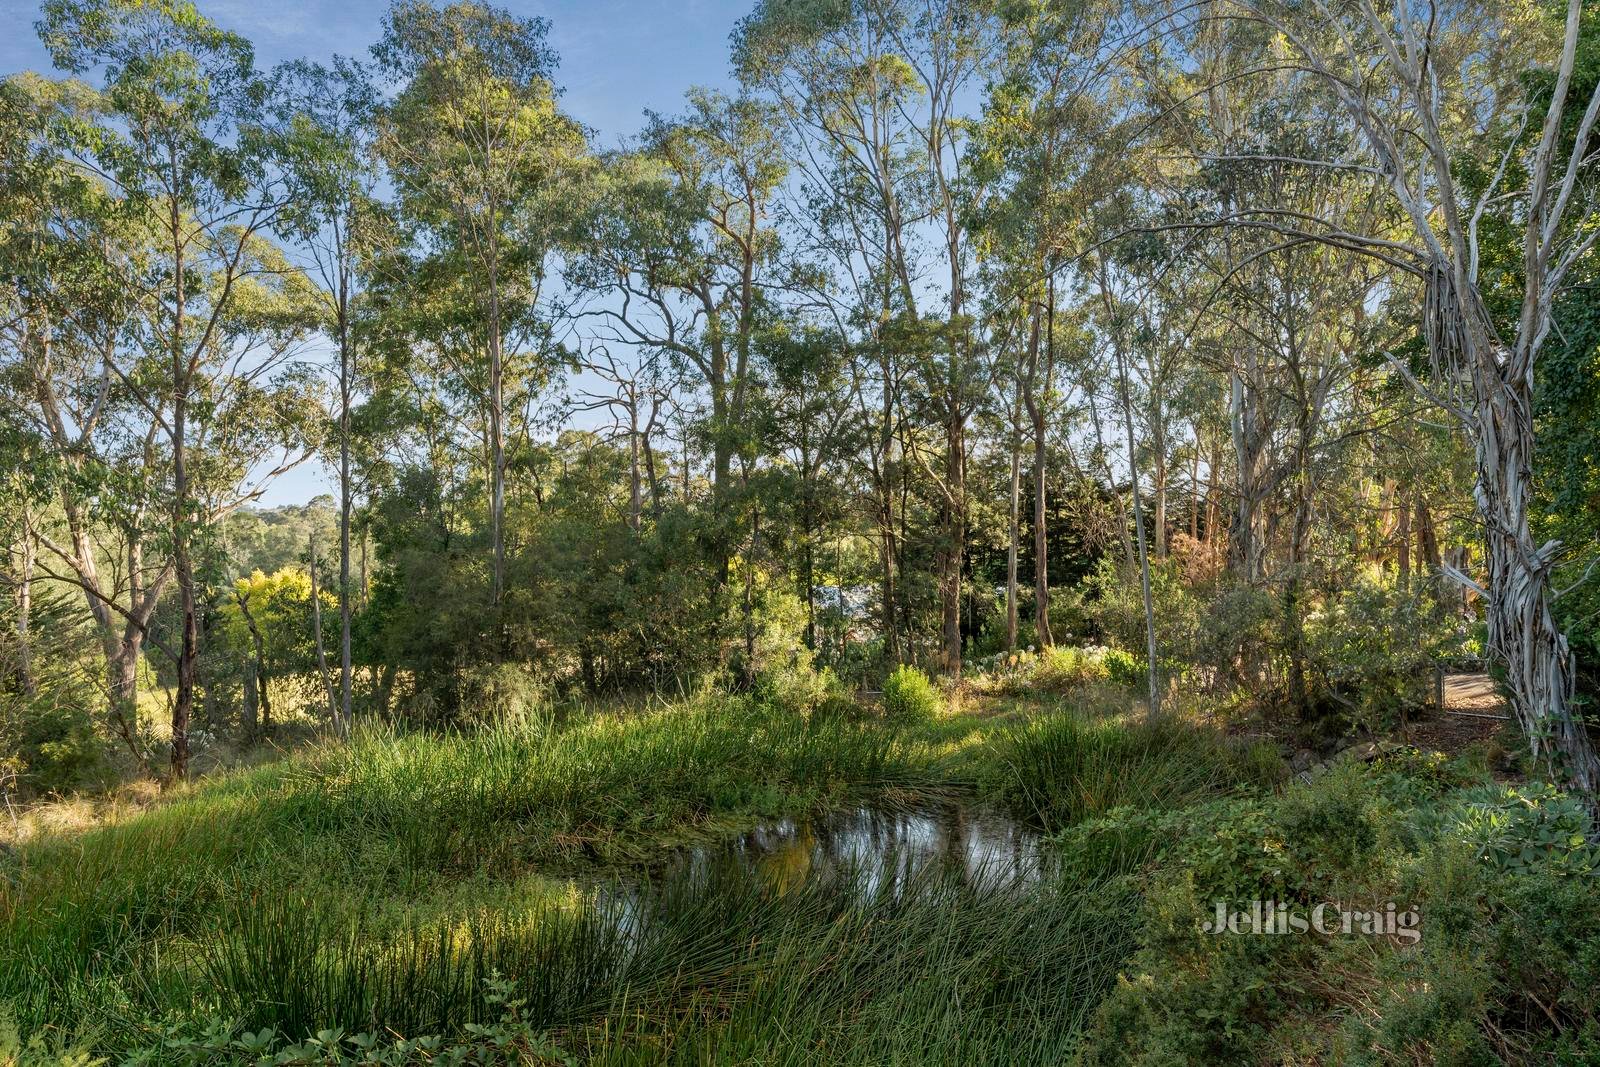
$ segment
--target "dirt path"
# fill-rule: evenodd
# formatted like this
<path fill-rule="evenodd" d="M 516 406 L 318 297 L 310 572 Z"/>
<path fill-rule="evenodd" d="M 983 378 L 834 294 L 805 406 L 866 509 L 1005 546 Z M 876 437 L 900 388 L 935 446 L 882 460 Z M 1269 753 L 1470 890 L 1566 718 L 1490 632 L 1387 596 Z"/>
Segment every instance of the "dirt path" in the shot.
<path fill-rule="evenodd" d="M 1444 703 L 1446 712 L 1461 712 L 1481 714 L 1509 715 L 1509 709 L 1496 688 L 1490 676 L 1484 673 L 1446 674 L 1444 681 Z"/>
<path fill-rule="evenodd" d="M 1488 675 L 1483 673 L 1457 673 L 1444 676 L 1443 712 L 1431 712 L 1424 718 L 1409 724 L 1400 734 L 1403 739 L 1423 750 L 1435 750 L 1455 755 L 1473 743 L 1491 739 L 1505 727 L 1510 710 Z"/>

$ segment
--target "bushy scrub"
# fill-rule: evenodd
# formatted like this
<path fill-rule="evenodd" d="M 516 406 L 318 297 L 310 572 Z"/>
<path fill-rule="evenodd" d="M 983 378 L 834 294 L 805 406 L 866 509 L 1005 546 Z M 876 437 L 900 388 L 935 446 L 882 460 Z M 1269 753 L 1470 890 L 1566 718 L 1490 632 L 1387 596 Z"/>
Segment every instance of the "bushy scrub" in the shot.
<path fill-rule="evenodd" d="M 1120 649 L 1106 649 L 1101 660 L 1107 677 L 1113 684 L 1132 689 L 1148 688 L 1148 669 L 1146 661 L 1142 658 Z"/>
<path fill-rule="evenodd" d="M 928 676 L 918 668 L 903 663 L 887 676 L 883 688 L 883 703 L 886 716 L 892 720 L 908 722 L 925 721 L 938 715 L 943 702 Z"/>
<path fill-rule="evenodd" d="M 1088 684 L 1107 680 L 1110 675 L 1106 660 L 1109 650 L 1101 648 L 1081 648 L 1063 645 L 1056 645 L 1043 650 L 1039 655 L 1032 681 L 1037 688 L 1052 692 L 1063 693 Z"/>
<path fill-rule="evenodd" d="M 342 1027 L 323 1028 L 296 1041 L 270 1026 L 252 1030 L 234 1020 L 215 1018 L 152 1023 L 144 1040 L 150 1043 L 132 1050 L 124 1061 L 129 1065 L 160 1064 L 169 1067 L 208 1067 L 234 1063 L 266 1063 L 288 1067 L 405 1067 L 422 1063 L 575 1065 L 577 1061 L 544 1033 L 534 1030 L 524 1017 L 525 1001 L 515 995 L 515 983 L 495 976 L 482 999 L 493 1020 L 448 1035 L 396 1036 L 394 1030 L 351 1032 Z M 0 1059 L 10 1067 L 87 1067 L 91 1059 L 73 1060 L 70 1053 L 47 1054 L 42 1047 L 33 1052 L 34 1058 Z M 5 1045 L 0 1041 L 0 1058 L 6 1054 Z"/>
<path fill-rule="evenodd" d="M 1182 569 L 1176 560 L 1151 560 L 1151 589 L 1158 645 L 1165 673 L 1175 677 L 1188 668 L 1191 653 L 1199 634 L 1208 622 L 1202 597 L 1186 584 Z M 1127 650 L 1146 650 L 1147 636 L 1141 580 L 1138 571 L 1109 555 L 1100 560 L 1087 585 L 1091 598 L 1085 602 L 1085 610 L 1109 647 Z"/>
<path fill-rule="evenodd" d="M 462 722 L 480 724 L 507 723 L 536 724 L 549 720 L 551 704 L 547 687 L 533 674 L 517 664 L 483 664 L 464 669 L 459 684 Z"/>
<path fill-rule="evenodd" d="M 1081 824 L 1062 836 L 1063 848 L 1088 848 L 1120 870 L 1150 872 L 1140 920 L 1141 944 L 1117 989 L 1102 1006 L 1084 1052 L 1086 1064 L 1233 1064 L 1245 1062 L 1402 1063 L 1591 1062 L 1600 1051 L 1600 1025 L 1590 992 L 1600 977 L 1600 922 L 1586 837 L 1594 830 L 1580 807 L 1543 786 L 1511 790 L 1482 784 L 1472 766 L 1403 754 L 1368 765 L 1353 763 L 1275 797 L 1215 800 L 1174 812 L 1120 809 Z M 1243 911 L 1254 900 L 1281 901 L 1306 913 L 1320 902 L 1418 910 L 1420 940 L 1366 935 L 1220 935 L 1202 928 L 1219 901 Z"/>
<path fill-rule="evenodd" d="M 1306 618 L 1309 667 L 1315 690 L 1334 707 L 1346 725 L 1378 730 L 1390 725 L 1404 712 L 1428 702 L 1433 667 L 1455 654 L 1468 636 L 1460 621 L 1439 612 L 1432 601 L 1369 576 L 1358 581 L 1329 607 Z"/>
<path fill-rule="evenodd" d="M 1222 584 L 1204 607 L 1204 624 L 1198 629 L 1192 653 L 1195 670 L 1191 677 L 1212 698 L 1235 698 L 1238 702 L 1259 707 L 1278 699 L 1283 687 L 1282 640 L 1282 605 L 1269 591 L 1244 584 Z"/>
<path fill-rule="evenodd" d="M 46 690 L 36 695 L 0 694 L 0 795 L 14 790 L 31 795 L 60 794 L 101 785 L 109 773 L 106 742 L 99 733 L 88 709 L 93 706 L 94 694 L 83 687 L 66 690 Z"/>

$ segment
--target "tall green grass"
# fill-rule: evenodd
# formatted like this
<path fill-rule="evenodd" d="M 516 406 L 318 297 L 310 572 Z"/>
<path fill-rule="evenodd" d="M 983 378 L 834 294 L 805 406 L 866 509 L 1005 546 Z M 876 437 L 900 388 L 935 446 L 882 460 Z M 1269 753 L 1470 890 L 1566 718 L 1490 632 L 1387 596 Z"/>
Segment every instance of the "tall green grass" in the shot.
<path fill-rule="evenodd" d="M 39 839 L 0 861 L 0 1004 L 26 1034 L 51 1026 L 118 1054 L 148 1039 L 148 1021 L 221 1018 L 298 1037 L 324 1027 L 449 1035 L 495 1014 L 486 997 L 496 972 L 516 980 L 528 1020 L 580 1056 L 602 1063 L 1060 1062 L 1131 947 L 1129 889 L 1085 867 L 1026 886 L 970 883 L 938 869 L 876 887 L 848 872 L 817 872 L 793 885 L 735 866 L 639 891 L 595 890 L 621 868 L 761 818 L 816 808 L 973 790 L 1050 829 L 1123 805 L 1168 807 L 1232 789 L 1260 769 L 1218 736 L 1174 723 L 1132 725 L 1057 711 L 1028 721 L 965 715 L 915 723 L 801 716 L 751 700 L 718 697 L 623 714 L 597 714 L 561 728 L 535 723 L 440 736 L 375 731 L 198 786 L 136 817 L 84 833 Z"/>
<path fill-rule="evenodd" d="M 194 1001 L 216 1015 L 298 1036 L 319 1027 L 452 1034 L 493 1011 L 485 996 L 497 972 L 516 979 L 522 1017 L 582 1061 L 599 1064 L 702 1064 L 1060 1063 L 1069 1057 L 1134 944 L 1130 889 L 1094 881 L 1050 881 L 1026 887 L 925 866 L 896 883 L 873 883 L 854 872 L 831 869 L 799 883 L 785 883 L 737 862 L 714 865 L 625 897 L 587 898 L 576 907 L 547 904 L 522 916 L 479 916 L 470 931 L 416 930 L 387 942 L 339 932 L 313 910 L 285 903 L 229 928 L 192 977 L 210 996 Z"/>
<path fill-rule="evenodd" d="M 991 738 L 987 782 L 996 799 L 1014 814 L 1049 830 L 1061 829 L 1122 806 L 1163 810 L 1183 806 L 1248 785 L 1265 785 L 1280 773 L 1280 760 L 1266 748 L 1241 746 L 1215 731 L 1172 718 L 1134 722 L 1117 719 L 1090 719 L 1069 712 L 1042 717 L 1004 729 Z"/>
<path fill-rule="evenodd" d="M 890 728 L 835 719 L 815 723 L 772 707 L 735 699 L 706 699 L 632 715 L 599 715 L 562 731 L 536 725 L 495 727 L 467 736 L 365 732 L 347 745 L 328 745 L 287 761 L 213 782 L 121 824 L 27 845 L 0 872 L 0 1004 L 9 1003 L 24 1030 L 49 1023 L 116 1024 L 167 1003 L 166 973 L 252 915 L 286 900 L 311 901 L 299 910 L 326 925 L 364 920 L 363 937 L 376 938 L 424 918 L 465 879 L 510 880 L 533 866 L 554 870 L 648 855 L 662 846 L 760 816 L 849 801 L 875 791 L 934 787 L 942 780 L 932 747 Z"/>

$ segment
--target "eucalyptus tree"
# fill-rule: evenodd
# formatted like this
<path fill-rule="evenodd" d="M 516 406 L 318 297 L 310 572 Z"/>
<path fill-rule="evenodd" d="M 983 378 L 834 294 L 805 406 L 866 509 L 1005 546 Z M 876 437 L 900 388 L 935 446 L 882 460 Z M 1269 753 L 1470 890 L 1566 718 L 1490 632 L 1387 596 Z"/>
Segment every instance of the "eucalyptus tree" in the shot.
<path fill-rule="evenodd" d="M 148 410 L 122 378 L 135 372 L 139 354 L 122 340 L 137 312 L 135 297 L 118 280 L 118 268 L 147 254 L 137 225 L 126 219 L 120 201 L 75 155 L 86 150 L 101 105 L 97 94 L 81 83 L 59 82 L 24 74 L 0 84 L 3 119 L 4 187 L 0 191 L 4 310 L 0 324 L 7 412 L 22 441 L 33 441 L 32 461 L 20 472 L 49 503 L 28 522 L 28 535 L 47 555 L 30 561 L 42 575 L 55 575 L 80 589 L 94 623 L 103 660 L 109 725 L 139 760 L 147 757 L 135 714 L 138 663 L 149 639 L 151 618 L 172 577 L 172 566 L 152 514 L 169 479 L 168 455 L 158 447 L 166 404 Z"/>
<path fill-rule="evenodd" d="M 462 385 L 478 399 L 485 421 L 485 477 L 489 508 L 493 602 L 498 610 L 505 590 L 505 524 L 508 420 L 507 371 L 522 385 L 537 384 L 556 360 L 538 312 L 550 258 L 563 236 L 585 147 L 583 129 L 559 109 L 552 75 L 557 59 L 546 43 L 547 20 L 520 19 L 503 10 L 468 1 L 438 8 L 423 0 L 398 0 L 385 17 L 383 38 L 373 50 L 383 70 L 403 84 L 381 111 L 378 147 L 392 178 L 401 216 L 437 290 L 424 329 L 455 331 L 464 341 L 457 350 L 471 362 L 454 368 Z"/>
<path fill-rule="evenodd" d="M 882 300 L 876 310 L 878 342 L 896 346 L 911 359 L 921 398 L 942 436 L 937 470 L 917 448 L 907 454 L 919 464 L 939 517 L 937 562 L 941 623 L 940 659 L 944 671 L 958 676 L 961 668 L 961 582 L 967 521 L 967 430 L 983 375 L 971 308 L 971 208 L 986 192 L 967 163 L 968 99 L 992 70 L 1000 44 L 995 6 L 976 0 L 873 0 L 860 6 L 761 4 L 735 31 L 735 67 L 744 83 L 763 92 L 779 108 L 796 143 L 792 150 L 807 160 L 808 179 L 856 202 L 844 222 L 858 224 L 852 247 L 842 246 L 861 274 L 874 278 Z M 930 289 L 943 314 L 930 316 L 926 298 Z"/>
<path fill-rule="evenodd" d="M 1304 160 L 1306 167 L 1332 167 L 1365 176 L 1391 199 L 1400 225 L 1348 228 L 1312 216 L 1242 204 L 1225 221 L 1335 245 L 1379 259 L 1419 285 L 1430 366 L 1418 376 L 1400 359 L 1392 363 L 1421 393 L 1450 412 L 1475 449 L 1478 475 L 1475 494 L 1486 543 L 1488 650 L 1503 668 L 1532 751 L 1592 797 L 1600 786 L 1600 764 L 1574 711 L 1572 655 L 1552 613 L 1551 573 L 1560 559 L 1559 542 L 1535 543 L 1531 514 L 1535 465 L 1534 390 L 1538 361 L 1552 333 L 1554 311 L 1578 264 L 1594 253 L 1600 230 L 1593 223 L 1594 137 L 1600 116 L 1600 84 L 1590 88 L 1587 100 L 1572 98 L 1581 45 L 1592 51 L 1582 0 L 1568 0 L 1553 12 L 1534 4 L 1400 2 L 1391 6 L 1303 4 L 1266 0 L 1226 0 L 1203 10 L 1174 8 L 1178 25 L 1229 23 L 1243 35 L 1269 33 L 1276 54 L 1222 74 L 1229 79 L 1250 75 L 1312 79 L 1325 89 L 1352 136 L 1341 158 Z M 1511 313 L 1496 317 L 1486 299 L 1481 235 L 1494 224 L 1516 231 L 1521 252 L 1514 267 L 1521 296 Z M 1487 165 L 1479 159 L 1486 144 L 1496 152 Z M 1514 168 L 1524 179 L 1507 182 Z"/>
<path fill-rule="evenodd" d="M 1023 305 L 1032 321 L 1019 385 L 1033 446 L 1032 481 L 1035 570 L 1034 581 L 1035 625 L 1041 643 L 1050 644 L 1048 554 L 1045 532 L 1048 443 L 1051 424 L 1060 418 L 1062 397 L 1056 389 L 1058 281 L 1094 279 L 1092 250 L 1104 232 L 1096 217 L 1100 204 L 1137 179 L 1152 180 L 1154 170 L 1135 175 L 1138 160 L 1150 161 L 1149 153 L 1127 153 L 1129 127 L 1145 121 L 1139 90 L 1145 78 L 1129 45 L 1144 14 L 1140 5 L 1096 0 L 1074 0 L 1068 3 L 1033 2 L 1004 6 L 1000 75 L 990 85 L 971 154 L 973 167 L 994 183 L 994 194 L 979 206 L 977 242 L 982 258 L 1004 266 L 1000 294 Z M 1164 554 L 1164 529 L 1158 515 L 1155 532 L 1157 553 Z M 1164 478 L 1157 477 L 1158 513 L 1164 500 Z"/>
<path fill-rule="evenodd" d="M 609 436 L 626 436 L 629 460 L 629 496 L 628 525 L 637 535 L 644 528 L 645 497 L 648 492 L 650 516 L 658 520 L 661 515 L 663 487 L 654 441 L 656 433 L 663 427 L 670 397 L 658 359 L 646 359 L 640 366 L 630 366 L 604 345 L 595 344 L 580 361 L 580 367 L 610 387 L 605 393 L 583 390 L 570 401 L 573 411 L 608 410 L 616 421 Z"/>
<path fill-rule="evenodd" d="M 773 197 L 788 171 L 769 107 L 752 98 L 696 89 L 689 92 L 686 113 L 674 118 L 652 115 L 636 149 L 610 157 L 568 280 L 586 301 L 582 313 L 598 322 L 598 333 L 607 343 L 636 349 L 644 362 L 665 358 L 694 389 L 703 389 L 710 411 L 701 428 L 710 445 L 713 529 L 712 565 L 717 583 L 726 582 L 731 558 L 735 458 L 747 464 L 756 459 L 747 419 L 755 377 L 755 337 L 775 307 L 772 290 L 781 283 L 778 236 L 771 215 Z"/>
<path fill-rule="evenodd" d="M 304 253 L 303 269 L 316 286 L 323 313 L 321 326 L 337 345 L 336 405 L 339 493 L 339 541 L 340 685 L 334 713 L 336 727 L 348 731 L 352 713 L 352 659 L 351 522 L 354 495 L 352 480 L 352 413 L 359 373 L 356 345 L 356 318 L 363 280 L 364 256 L 383 229 L 377 196 L 376 113 L 378 102 L 370 72 L 352 60 L 337 56 L 329 67 L 297 60 L 278 71 L 276 99 L 287 135 L 291 180 L 295 187 L 294 209 L 283 220 L 282 230 Z"/>
<path fill-rule="evenodd" d="M 765 331 L 760 341 L 767 374 L 766 403 L 770 411 L 769 445 L 782 460 L 794 483 L 786 501 L 796 529 L 800 557 L 796 575 L 806 607 L 805 644 L 814 651 L 820 650 L 817 602 L 818 547 L 846 519 L 852 482 L 847 461 L 860 443 L 859 410 L 854 401 L 848 346 L 836 330 L 814 323 L 787 321 Z"/>
<path fill-rule="evenodd" d="M 48 0 L 39 31 L 57 66 L 77 74 L 100 74 L 99 110 L 75 161 L 118 200 L 118 210 L 140 236 L 140 256 L 113 263 L 119 286 L 136 297 L 138 313 L 125 335 L 141 357 L 130 370 L 111 360 L 106 365 L 159 426 L 170 462 L 168 533 L 179 604 L 177 687 L 172 709 L 171 774 L 183 778 L 188 766 L 188 727 L 194 702 L 199 645 L 196 540 L 216 515 L 258 491 L 249 482 L 265 442 L 281 438 L 299 392 L 273 382 L 305 320 L 297 292 L 267 234 L 288 203 L 278 142 L 267 120 L 268 85 L 256 72 L 249 42 L 212 24 L 188 5 L 157 6 L 128 0 Z M 262 477 L 296 461 L 293 441 L 286 441 L 285 460 Z"/>

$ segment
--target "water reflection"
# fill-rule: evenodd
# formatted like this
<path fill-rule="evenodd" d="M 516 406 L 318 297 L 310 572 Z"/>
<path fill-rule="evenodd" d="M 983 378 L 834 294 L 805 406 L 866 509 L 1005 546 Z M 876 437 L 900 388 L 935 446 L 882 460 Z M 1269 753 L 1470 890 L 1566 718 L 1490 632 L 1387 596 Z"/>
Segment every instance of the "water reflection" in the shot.
<path fill-rule="evenodd" d="M 941 809 L 909 812 L 865 808 L 793 819 L 780 819 L 721 841 L 683 849 L 661 864 L 597 887 L 596 902 L 616 929 L 631 941 L 651 925 L 648 916 L 695 907 L 698 902 L 727 891 L 730 884 L 760 884 L 783 893 L 804 886 L 846 887 L 860 899 L 899 894 L 919 877 L 955 877 L 975 889 L 992 891 L 1029 890 L 1049 874 L 1039 833 L 998 814 L 952 805 Z"/>
<path fill-rule="evenodd" d="M 650 873 L 651 882 L 693 880 L 716 868 L 741 867 L 760 873 L 783 887 L 820 875 L 846 875 L 869 892 L 900 885 L 912 874 L 934 864 L 973 883 L 1004 885 L 1035 882 L 1042 876 L 1044 853 L 1038 832 L 998 814 L 953 805 L 935 810 L 908 812 L 864 808 L 794 819 L 780 819 L 719 842 L 683 849 Z"/>

